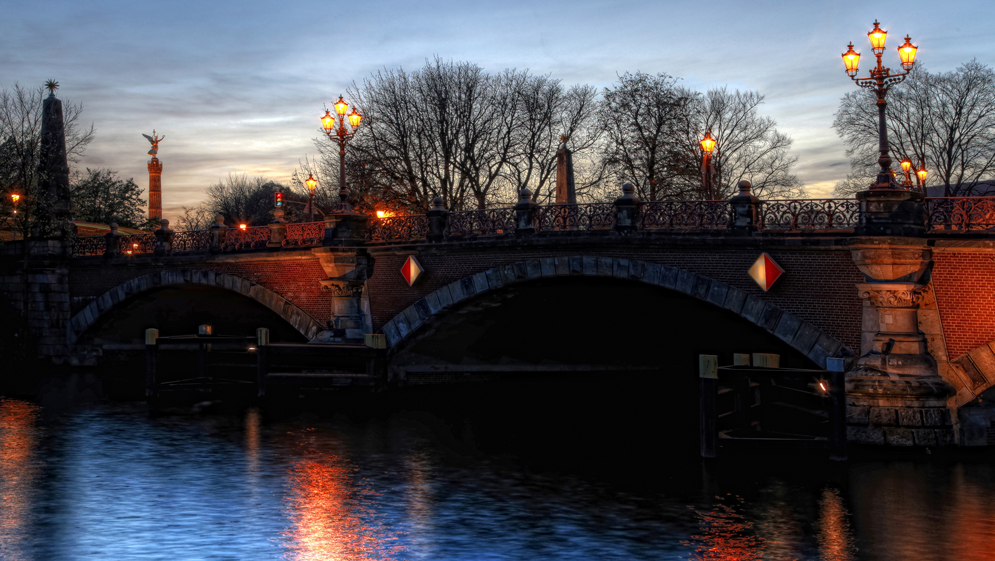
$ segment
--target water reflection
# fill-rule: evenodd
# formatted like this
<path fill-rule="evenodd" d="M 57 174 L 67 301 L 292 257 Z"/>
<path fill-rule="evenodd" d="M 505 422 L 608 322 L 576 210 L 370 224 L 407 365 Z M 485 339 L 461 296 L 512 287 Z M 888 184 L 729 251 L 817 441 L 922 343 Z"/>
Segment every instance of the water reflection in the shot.
<path fill-rule="evenodd" d="M 833 488 L 825 488 L 819 500 L 819 531 L 818 536 L 821 556 L 824 561 L 853 561 L 856 551 L 846 509 L 839 491 Z"/>
<path fill-rule="evenodd" d="M 841 561 L 990 559 L 995 536 L 995 467 L 986 462 L 857 462 L 823 473 L 821 463 L 779 469 L 770 462 L 744 463 L 699 478 L 700 460 L 676 456 L 649 481 L 637 480 L 625 464 L 616 466 L 623 478 L 578 477 L 568 462 L 527 470 L 514 456 L 490 452 L 485 442 L 463 434 L 462 425 L 397 414 L 386 421 L 273 421 L 254 409 L 236 417 L 210 416 L 149 417 L 143 405 L 108 406 L 51 414 L 22 401 L 0 399 L 0 559 L 272 559 L 357 561 L 371 559 L 469 559 L 784 560 Z"/>
<path fill-rule="evenodd" d="M 683 541 L 685 545 L 693 549 L 692 560 L 699 561 L 722 560 L 751 561 L 764 559 L 765 540 L 757 534 L 753 523 L 743 515 L 743 498 L 730 496 L 723 497 L 717 496 L 718 503 L 709 511 L 696 510 L 700 533 L 691 536 L 691 540 Z"/>
<path fill-rule="evenodd" d="M 347 460 L 335 454 L 330 442 L 314 429 L 305 429 L 296 435 L 301 457 L 290 469 L 290 493 L 286 500 L 288 515 L 294 525 L 287 535 L 288 559 L 299 560 L 359 561 L 364 560 L 392 560 L 397 552 L 396 537 L 390 535 L 379 523 L 376 501 L 377 493 L 362 479 L 356 480 L 355 467 Z"/>
<path fill-rule="evenodd" d="M 35 482 L 38 470 L 33 458 L 36 436 L 37 407 L 22 401 L 0 399 L 0 559 L 20 559 L 28 557 L 27 546 L 32 537 L 30 516 Z"/>

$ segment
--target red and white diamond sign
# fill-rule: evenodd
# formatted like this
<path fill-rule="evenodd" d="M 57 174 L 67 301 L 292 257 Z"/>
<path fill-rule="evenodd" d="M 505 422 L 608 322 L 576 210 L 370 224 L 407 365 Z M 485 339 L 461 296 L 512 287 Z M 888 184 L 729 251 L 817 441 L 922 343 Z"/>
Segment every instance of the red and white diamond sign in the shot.
<path fill-rule="evenodd" d="M 775 282 L 785 272 L 773 259 L 768 253 L 762 253 L 760 257 L 756 260 L 749 270 L 749 274 L 753 279 L 764 291 L 768 291 Z"/>
<path fill-rule="evenodd" d="M 401 274 L 410 286 L 414 284 L 424 271 L 422 267 L 415 257 L 413 255 L 408 257 L 401 269 Z"/>

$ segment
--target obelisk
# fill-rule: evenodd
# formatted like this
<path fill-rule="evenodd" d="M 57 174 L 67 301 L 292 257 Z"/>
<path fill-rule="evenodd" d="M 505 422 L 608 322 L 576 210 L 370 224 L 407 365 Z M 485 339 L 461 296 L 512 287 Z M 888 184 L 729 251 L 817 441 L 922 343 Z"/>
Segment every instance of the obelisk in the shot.
<path fill-rule="evenodd" d="M 577 204 L 575 187 L 574 172 L 571 152 L 566 145 L 568 137 L 562 136 L 562 147 L 557 151 L 556 158 L 556 170 L 557 174 L 556 179 L 556 204 Z"/>
<path fill-rule="evenodd" d="M 69 182 L 69 174 L 62 103 L 54 94 L 58 86 L 57 82 L 50 80 L 45 84 L 50 93 L 43 103 L 38 172 L 39 176 L 38 187 L 39 201 L 38 223 L 41 225 L 35 235 L 41 234 L 45 237 L 64 238 L 73 228 L 71 213 Z"/>

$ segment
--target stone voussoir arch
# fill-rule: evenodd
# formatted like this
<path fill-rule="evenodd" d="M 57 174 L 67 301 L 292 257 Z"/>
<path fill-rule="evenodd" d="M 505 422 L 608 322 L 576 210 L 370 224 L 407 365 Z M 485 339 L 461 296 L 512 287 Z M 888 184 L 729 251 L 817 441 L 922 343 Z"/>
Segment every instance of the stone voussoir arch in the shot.
<path fill-rule="evenodd" d="M 763 299 L 711 278 L 688 271 L 656 263 L 620 258 L 585 256 L 569 256 L 527 260 L 489 269 L 450 283 L 423 297 L 388 321 L 381 329 L 392 348 L 415 332 L 429 320 L 455 305 L 477 295 L 496 290 L 508 285 L 542 278 L 587 276 L 626 279 L 658 286 L 686 294 L 737 314 L 777 337 L 805 355 L 822 368 L 826 368 L 826 359 L 832 357 L 844 358 L 848 364 L 857 356 L 839 341 L 818 327 Z"/>
<path fill-rule="evenodd" d="M 954 372 L 952 374 L 960 378 L 960 384 L 952 383 L 951 385 L 961 388 L 948 404 L 960 407 L 976 399 L 981 394 L 995 385 L 995 340 L 977 347 L 966 354 L 950 362 Z M 942 367 L 940 375 L 944 374 Z"/>
<path fill-rule="evenodd" d="M 68 323 L 66 329 L 67 345 L 74 345 L 82 334 L 100 318 L 110 312 L 112 308 L 134 296 L 160 287 L 183 285 L 207 285 L 226 289 L 243 295 L 262 304 L 279 315 L 310 341 L 323 329 L 321 324 L 297 306 L 277 293 L 247 279 L 230 274 L 201 269 L 166 270 L 137 277 L 119 285 L 101 295 L 74 316 Z"/>

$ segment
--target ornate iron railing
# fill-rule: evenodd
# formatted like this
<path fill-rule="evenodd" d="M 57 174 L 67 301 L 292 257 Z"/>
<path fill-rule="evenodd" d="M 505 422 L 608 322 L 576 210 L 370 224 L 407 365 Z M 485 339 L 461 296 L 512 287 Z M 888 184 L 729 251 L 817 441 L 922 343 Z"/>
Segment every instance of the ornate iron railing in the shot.
<path fill-rule="evenodd" d="M 235 251 L 265 248 L 270 240 L 270 229 L 267 225 L 258 227 L 248 227 L 244 230 L 238 229 L 230 229 L 226 230 L 224 240 L 221 246 L 222 251 Z"/>
<path fill-rule="evenodd" d="M 556 204 L 537 207 L 535 217 L 534 225 L 537 231 L 572 231 L 609 230 L 615 227 L 617 217 L 615 205 L 611 203 L 593 203 L 589 204 Z"/>
<path fill-rule="evenodd" d="M 405 215 L 371 219 L 366 236 L 366 241 L 377 242 L 405 241 L 425 239 L 429 231 L 429 218 L 425 215 Z"/>
<path fill-rule="evenodd" d="M 930 197 L 925 199 L 925 206 L 928 231 L 945 231 L 954 232 L 995 230 L 995 197 Z"/>
<path fill-rule="evenodd" d="M 694 231 L 716 230 L 728 228 L 731 220 L 731 209 L 729 203 L 725 201 L 657 201 L 643 203 L 641 210 L 638 225 L 639 229 L 652 229 Z"/>
<path fill-rule="evenodd" d="M 516 216 L 514 207 L 504 207 L 506 208 L 482 209 L 453 212 L 449 213 L 446 233 L 446 237 L 460 237 L 476 235 L 490 235 L 513 234 L 516 228 Z"/>
<path fill-rule="evenodd" d="M 325 223 L 322 221 L 319 222 L 291 223 L 286 224 L 286 236 L 283 242 L 283 247 L 305 247 L 319 245 L 324 237 Z"/>
<path fill-rule="evenodd" d="M 819 231 L 852 229 L 857 226 L 859 215 L 859 202 L 852 199 L 804 199 L 800 200 L 771 200 L 761 202 L 758 217 L 758 229 L 768 231 Z"/>
<path fill-rule="evenodd" d="M 172 239 L 172 252 L 178 252 L 205 251 L 209 249 L 211 244 L 211 235 L 209 230 L 192 230 L 190 231 L 179 231 L 174 233 Z M 153 235 L 151 241 L 153 249 L 155 244 L 155 239 Z"/>
<path fill-rule="evenodd" d="M 72 241 L 72 256 L 77 257 L 103 255 L 107 247 L 105 238 L 102 236 L 96 236 L 94 237 L 74 237 Z"/>

